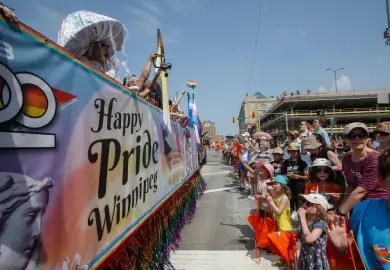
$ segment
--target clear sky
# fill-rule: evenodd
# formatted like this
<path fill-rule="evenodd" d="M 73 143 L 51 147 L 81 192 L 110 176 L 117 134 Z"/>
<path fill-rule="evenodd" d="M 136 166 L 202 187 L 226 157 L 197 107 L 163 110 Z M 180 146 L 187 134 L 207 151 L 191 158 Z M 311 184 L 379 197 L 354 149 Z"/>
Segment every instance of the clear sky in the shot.
<path fill-rule="evenodd" d="M 125 49 L 128 57 L 127 63 L 132 73 L 139 74 L 148 56 L 156 50 L 156 28 L 160 28 L 164 37 L 167 61 L 174 65 L 169 77 L 169 87 L 171 94 L 182 90 L 187 80 L 194 80 L 199 84 L 195 90 L 198 112 L 202 120 L 210 120 L 217 123 L 217 133 L 222 134 L 237 134 L 237 124 L 232 124 L 232 115 L 238 115 L 241 102 L 247 93 L 252 94 L 258 90 L 266 96 L 279 95 L 285 90 L 325 90 L 332 91 L 332 82 L 333 74 L 324 69 L 343 67 L 343 71 L 339 73 L 339 90 L 390 88 L 390 47 L 384 45 L 383 32 L 387 26 L 386 11 L 386 0 L 263 0 L 263 7 L 260 20 L 260 28 L 252 78 L 249 82 L 258 18 L 259 0 L 115 0 L 2 0 L 14 9 L 20 20 L 56 42 L 60 23 L 69 13 L 79 10 L 87 10 L 113 17 L 124 23 L 130 32 Z"/>

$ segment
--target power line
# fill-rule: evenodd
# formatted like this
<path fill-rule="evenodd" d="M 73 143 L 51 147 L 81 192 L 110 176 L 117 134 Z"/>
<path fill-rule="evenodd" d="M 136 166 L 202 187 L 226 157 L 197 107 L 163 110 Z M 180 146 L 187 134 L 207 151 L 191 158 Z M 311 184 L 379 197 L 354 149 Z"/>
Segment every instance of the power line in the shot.
<path fill-rule="evenodd" d="M 259 32 L 260 26 L 261 13 L 262 13 L 263 0 L 260 0 L 258 16 L 258 21 L 257 26 L 256 35 L 254 43 L 254 48 L 253 52 L 252 63 L 250 71 L 250 74 L 248 82 L 248 88 L 249 88 L 251 81 L 253 73 L 253 70 L 255 62 L 255 58 L 258 41 Z"/>

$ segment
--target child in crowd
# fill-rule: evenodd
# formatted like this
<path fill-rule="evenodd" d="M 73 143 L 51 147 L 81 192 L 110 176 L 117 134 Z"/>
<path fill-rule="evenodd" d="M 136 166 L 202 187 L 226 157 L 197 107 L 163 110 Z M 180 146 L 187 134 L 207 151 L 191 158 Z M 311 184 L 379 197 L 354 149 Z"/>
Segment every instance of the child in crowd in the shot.
<path fill-rule="evenodd" d="M 275 171 L 275 175 L 280 175 L 281 173 L 281 169 L 283 162 L 283 155 L 284 153 L 282 148 L 280 147 L 276 147 L 276 148 L 272 150 L 273 160 L 271 163 L 271 165 L 273 165 Z"/>
<path fill-rule="evenodd" d="M 330 161 L 324 158 L 317 158 L 313 163 L 311 167 L 310 176 L 310 181 L 306 184 L 304 194 L 320 193 L 326 197 L 328 201 L 329 205 L 329 209 L 337 209 L 340 203 L 341 195 L 341 190 L 340 186 L 333 182 L 334 176 L 332 169 L 332 165 Z"/>
<path fill-rule="evenodd" d="M 247 169 L 255 178 L 257 180 L 255 197 L 256 201 L 256 208 L 258 212 L 259 221 L 264 222 L 263 220 L 271 216 L 269 205 L 268 206 L 266 199 L 267 195 L 271 190 L 271 186 L 267 185 L 273 181 L 274 173 L 274 169 L 272 165 L 268 163 L 263 163 L 259 160 L 256 164 L 256 168 L 252 170 L 251 166 L 244 165 Z M 268 245 L 262 245 L 255 240 L 255 248 L 256 258 L 257 262 L 261 262 L 261 248 L 268 248 Z M 267 237 L 266 235 L 259 235 L 264 234 L 263 230 L 258 231 L 258 228 L 253 228 L 255 231 L 255 239 Z M 268 234 L 268 231 L 265 232 Z"/>
<path fill-rule="evenodd" d="M 308 178 L 307 163 L 303 161 L 300 157 L 300 144 L 296 143 L 291 143 L 287 148 L 290 158 L 285 160 L 282 165 L 281 174 L 287 176 L 289 180 L 289 187 L 292 193 L 292 197 L 290 200 L 290 206 L 292 211 L 298 209 L 298 196 L 304 193 L 305 187 L 305 182 Z"/>
<path fill-rule="evenodd" d="M 293 228 L 292 224 L 290 204 L 291 192 L 288 186 L 288 178 L 283 175 L 276 175 L 273 183 L 269 183 L 269 185 L 273 185 L 273 198 L 269 195 L 266 196 L 266 200 L 270 209 L 274 216 L 278 226 L 278 232 L 268 234 L 268 240 L 272 253 L 279 256 L 280 260 L 273 261 L 271 265 L 279 267 L 286 266 L 291 266 L 296 252 L 296 245 L 297 237 L 291 232 Z"/>
<path fill-rule="evenodd" d="M 257 169 L 256 176 L 257 181 L 256 186 L 256 192 L 255 197 L 257 201 L 257 209 L 259 209 L 259 213 L 261 218 L 265 218 L 268 214 L 269 217 L 270 213 L 270 208 L 266 200 L 267 195 L 269 197 L 268 192 L 270 189 L 269 183 L 272 183 L 274 176 L 274 169 L 272 165 L 268 163 L 263 163 L 259 161 L 259 162 L 256 163 L 256 171 Z"/>
<path fill-rule="evenodd" d="M 248 169 L 247 171 L 247 166 L 244 166 L 244 163 L 247 165 L 250 159 L 250 153 L 248 148 L 247 145 L 241 145 L 241 153 L 239 154 L 240 156 L 240 163 L 238 166 L 240 173 L 240 190 L 244 190 L 246 186 L 249 190 L 249 186 L 247 177 Z"/>
<path fill-rule="evenodd" d="M 239 177 L 240 176 L 238 167 L 239 163 L 239 155 L 241 152 L 241 147 L 237 139 L 235 139 L 233 145 L 233 150 L 231 154 L 232 158 L 232 163 L 234 168 L 234 172 L 232 173 L 236 173 Z"/>
<path fill-rule="evenodd" d="M 300 239 L 302 243 L 299 258 L 299 269 L 310 270 L 329 270 L 329 265 L 326 251 L 327 237 L 327 232 L 326 228 L 327 222 L 327 216 L 326 212 L 328 208 L 328 203 L 326 198 L 320 194 L 309 194 L 305 195 L 301 195 L 304 200 L 303 206 L 298 211 L 301 226 Z"/>

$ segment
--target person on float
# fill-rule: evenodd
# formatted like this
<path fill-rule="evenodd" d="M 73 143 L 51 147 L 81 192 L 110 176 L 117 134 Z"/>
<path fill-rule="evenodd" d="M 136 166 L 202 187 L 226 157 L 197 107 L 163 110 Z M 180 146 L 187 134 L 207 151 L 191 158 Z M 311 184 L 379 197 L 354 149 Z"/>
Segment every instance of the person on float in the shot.
<path fill-rule="evenodd" d="M 369 136 L 369 132 L 366 124 L 355 122 L 348 125 L 344 128 L 344 133 L 346 137 L 346 143 L 350 146 L 351 151 L 343 155 L 342 165 L 348 186 L 346 194 L 349 194 L 341 205 L 336 211 L 336 214 L 340 216 L 345 216 L 355 205 L 364 200 L 369 199 L 380 199 L 387 198 L 386 189 L 382 187 L 378 172 L 378 158 L 380 154 L 379 152 L 368 147 L 367 142 Z"/>
<path fill-rule="evenodd" d="M 328 230 L 329 238 L 334 247 L 339 253 L 344 254 L 348 252 L 356 241 L 360 255 L 363 260 L 366 269 L 390 269 L 390 178 L 390 149 L 386 149 L 378 158 L 378 165 L 377 169 L 379 173 L 381 183 L 386 192 L 386 197 L 382 198 L 364 200 L 356 205 L 353 210 L 350 220 L 350 227 L 352 231 L 349 231 L 345 218 L 341 216 L 337 216 L 333 221 L 329 223 Z M 359 255 L 354 258 L 359 260 Z"/>
<path fill-rule="evenodd" d="M 15 25 L 19 22 L 17 17 L 13 11 L 14 10 L 10 8 L 2 3 L 0 3 L 0 16 L 4 18 L 7 22 Z"/>
<path fill-rule="evenodd" d="M 123 85 L 127 86 L 131 91 L 133 91 L 141 97 L 149 100 L 153 104 L 162 109 L 162 92 L 161 85 L 157 82 L 161 72 L 160 67 L 153 77 L 152 81 L 148 82 L 147 80 L 150 74 L 151 69 L 153 61 L 159 56 L 155 53 L 150 55 L 144 68 L 143 69 L 139 78 L 133 74 L 126 76 L 123 81 Z"/>

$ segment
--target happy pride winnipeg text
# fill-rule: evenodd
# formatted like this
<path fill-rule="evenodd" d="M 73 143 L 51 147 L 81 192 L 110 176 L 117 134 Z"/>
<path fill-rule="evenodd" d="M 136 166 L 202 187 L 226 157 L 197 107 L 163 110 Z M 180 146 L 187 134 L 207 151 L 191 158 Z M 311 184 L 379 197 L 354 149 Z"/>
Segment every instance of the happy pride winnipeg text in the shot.
<path fill-rule="evenodd" d="M 115 171 L 118 167 L 122 169 L 122 186 L 130 185 L 135 186 L 130 193 L 123 197 L 119 195 L 115 194 L 112 199 L 112 203 L 105 205 L 103 209 L 95 208 L 91 211 L 88 217 L 88 226 L 96 225 L 98 242 L 102 240 L 106 227 L 108 235 L 111 231 L 113 223 L 118 224 L 129 216 L 131 210 L 137 206 L 138 202 L 145 203 L 147 196 L 151 192 L 156 193 L 158 188 L 157 182 L 158 178 L 158 171 L 146 176 L 139 176 L 139 174 L 148 168 L 158 163 L 158 151 L 159 145 L 157 141 L 152 141 L 149 129 L 143 129 L 143 114 L 122 112 L 114 108 L 117 101 L 114 97 L 108 102 L 99 98 L 95 100 L 94 105 L 98 114 L 98 124 L 90 129 L 94 133 L 99 133 L 103 131 L 120 131 L 121 136 L 126 136 L 126 140 L 133 140 L 135 146 L 130 149 L 123 149 L 121 143 L 115 138 L 110 138 L 98 139 L 91 143 L 88 149 L 88 159 L 90 163 L 99 163 L 100 169 L 98 183 L 98 199 L 106 198 L 108 174 L 111 171 Z M 133 177 L 128 174 L 134 174 L 136 180 L 139 177 L 139 181 L 132 181 Z M 133 171 L 129 171 L 129 167 L 136 169 Z M 133 167 L 131 162 L 135 163 Z"/>

